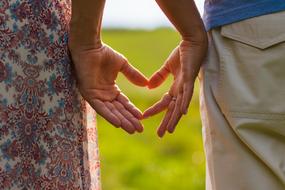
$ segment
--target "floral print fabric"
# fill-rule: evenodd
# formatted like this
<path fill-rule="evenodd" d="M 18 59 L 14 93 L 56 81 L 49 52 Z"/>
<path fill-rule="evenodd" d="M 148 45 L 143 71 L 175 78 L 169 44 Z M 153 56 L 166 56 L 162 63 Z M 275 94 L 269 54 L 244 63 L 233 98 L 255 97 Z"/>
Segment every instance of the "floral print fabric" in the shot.
<path fill-rule="evenodd" d="M 71 13 L 71 0 L 0 0 L 0 189 L 43 190 L 100 190 L 100 165 L 98 156 L 97 135 L 94 111 L 83 100 L 78 91 L 72 70 L 71 58 L 67 47 L 69 24 Z"/>

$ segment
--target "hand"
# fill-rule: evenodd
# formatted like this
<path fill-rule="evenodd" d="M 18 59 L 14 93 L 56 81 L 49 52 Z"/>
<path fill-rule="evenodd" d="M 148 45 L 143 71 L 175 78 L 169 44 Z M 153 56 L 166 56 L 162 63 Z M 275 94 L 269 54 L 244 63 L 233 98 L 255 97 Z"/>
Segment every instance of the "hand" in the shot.
<path fill-rule="evenodd" d="M 139 132 L 143 132 L 143 126 L 139 121 L 142 117 L 142 113 L 136 108 L 120 90 L 116 84 L 115 81 L 119 72 L 122 72 L 127 78 L 131 82 L 139 86 L 146 86 L 148 81 L 143 74 L 130 65 L 125 57 L 106 45 L 102 44 L 100 48 L 93 48 L 86 50 L 75 48 L 71 52 L 79 88 L 80 92 L 85 100 L 90 104 L 93 109 L 104 118 L 116 127 L 120 127 L 130 134 L 134 133 L 135 131 Z"/>
<path fill-rule="evenodd" d="M 166 131 L 173 133 L 177 124 L 181 118 L 183 114 L 187 114 L 187 112 L 193 93 L 195 79 L 199 71 L 201 64 L 206 52 L 207 47 L 205 42 L 197 43 L 191 41 L 183 40 L 178 47 L 174 49 L 174 50 L 168 58 L 163 66 L 150 78 L 148 86 L 150 89 L 160 86 L 170 73 L 174 76 L 174 81 L 168 93 L 165 94 L 160 101 L 155 104 L 144 112 L 143 117 L 146 118 L 156 114 L 166 109 L 168 109 L 159 127 L 157 132 L 159 137 L 163 137 Z"/>

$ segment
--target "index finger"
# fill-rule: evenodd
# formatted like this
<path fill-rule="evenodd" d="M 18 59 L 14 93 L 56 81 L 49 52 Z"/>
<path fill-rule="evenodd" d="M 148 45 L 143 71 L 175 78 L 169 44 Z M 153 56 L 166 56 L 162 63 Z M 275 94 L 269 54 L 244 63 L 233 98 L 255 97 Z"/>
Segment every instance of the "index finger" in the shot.
<path fill-rule="evenodd" d="M 138 70 L 130 64 L 129 63 L 127 60 L 125 60 L 123 66 L 122 64 L 121 70 L 120 70 L 129 81 L 136 85 L 141 86 L 146 86 L 148 83 L 148 79 Z"/>
<path fill-rule="evenodd" d="M 172 99 L 171 95 L 169 95 L 168 93 L 164 95 L 161 100 L 156 103 L 145 111 L 143 114 L 143 118 L 147 118 L 156 114 L 166 109 L 170 103 Z"/>

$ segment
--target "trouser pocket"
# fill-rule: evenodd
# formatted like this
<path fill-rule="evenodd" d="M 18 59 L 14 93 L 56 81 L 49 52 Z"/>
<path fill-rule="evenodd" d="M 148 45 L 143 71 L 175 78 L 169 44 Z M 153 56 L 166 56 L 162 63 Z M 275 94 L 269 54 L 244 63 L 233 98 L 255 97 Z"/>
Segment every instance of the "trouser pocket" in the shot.
<path fill-rule="evenodd" d="M 237 116 L 248 116 L 264 118 L 275 118 L 280 119 L 285 118 L 285 18 L 285 12 L 275 14 L 267 15 L 250 19 L 236 23 L 228 25 L 222 27 L 219 32 L 213 33 L 213 38 L 217 41 L 216 46 L 220 59 L 220 68 L 219 95 L 222 106 L 226 114 Z"/>

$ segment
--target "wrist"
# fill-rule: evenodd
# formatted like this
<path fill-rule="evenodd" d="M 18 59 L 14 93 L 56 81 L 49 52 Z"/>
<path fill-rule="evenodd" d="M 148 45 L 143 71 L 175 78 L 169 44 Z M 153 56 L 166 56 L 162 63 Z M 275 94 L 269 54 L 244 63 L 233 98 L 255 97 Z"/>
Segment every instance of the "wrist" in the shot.
<path fill-rule="evenodd" d="M 71 51 L 78 50 L 84 50 L 99 49 L 103 47 L 103 45 L 102 41 L 95 42 L 85 43 L 77 42 L 70 40 L 68 42 L 68 47 Z"/>
<path fill-rule="evenodd" d="M 102 47 L 103 45 L 100 35 L 99 36 L 95 34 L 80 34 L 80 32 L 78 32 L 70 31 L 68 41 L 68 45 L 70 50 L 79 50 L 77 49 L 83 50 L 94 49 L 98 49 Z"/>
<path fill-rule="evenodd" d="M 182 35 L 182 40 L 186 41 L 199 43 L 202 44 L 207 44 L 208 40 L 207 34 L 205 30 L 196 29 L 196 30 L 190 32 Z"/>
<path fill-rule="evenodd" d="M 180 47 L 182 44 L 182 46 L 187 45 L 185 46 L 189 45 L 193 47 L 194 46 L 195 46 L 199 49 L 201 50 L 199 51 L 206 51 L 208 48 L 208 39 L 206 31 L 205 33 L 201 32 L 202 33 L 199 33 L 194 36 L 195 35 L 187 36 L 182 36 L 182 39 L 180 43 Z"/>
<path fill-rule="evenodd" d="M 96 49 L 102 47 L 101 34 L 101 23 L 93 23 L 94 19 L 87 17 L 83 17 L 85 16 L 79 17 L 79 18 L 74 15 L 71 20 L 70 24 L 69 41 L 69 45 L 71 48 L 76 47 L 84 47 L 90 49 Z"/>

